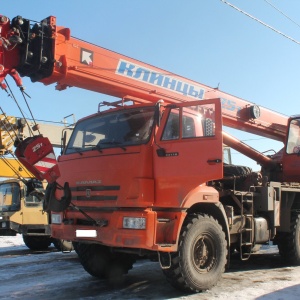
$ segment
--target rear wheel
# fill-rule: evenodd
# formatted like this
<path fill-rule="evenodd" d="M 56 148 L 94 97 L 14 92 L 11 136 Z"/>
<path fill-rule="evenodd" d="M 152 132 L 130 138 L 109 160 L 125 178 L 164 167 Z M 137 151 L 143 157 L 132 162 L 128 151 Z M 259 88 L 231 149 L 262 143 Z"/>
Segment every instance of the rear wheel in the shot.
<path fill-rule="evenodd" d="M 189 292 L 198 292 L 209 289 L 217 283 L 225 269 L 227 252 L 227 244 L 223 230 L 217 221 L 213 218 L 207 215 L 198 215 L 194 216 L 188 217 L 182 229 L 179 244 L 178 252 L 171 254 L 172 263 L 170 269 L 164 269 L 163 271 L 170 283 L 175 287 L 181 290 Z"/>
<path fill-rule="evenodd" d="M 46 250 L 51 244 L 51 238 L 46 236 L 39 236 L 27 235 L 23 235 L 23 240 L 25 244 L 29 249 L 34 250 Z"/>
<path fill-rule="evenodd" d="M 282 233 L 278 234 L 277 238 L 277 242 L 280 255 L 287 261 L 294 264 L 299 265 L 300 263 L 300 215 L 298 215 L 294 214 L 293 216 L 292 214 L 291 225 L 291 229 L 289 233 Z"/>

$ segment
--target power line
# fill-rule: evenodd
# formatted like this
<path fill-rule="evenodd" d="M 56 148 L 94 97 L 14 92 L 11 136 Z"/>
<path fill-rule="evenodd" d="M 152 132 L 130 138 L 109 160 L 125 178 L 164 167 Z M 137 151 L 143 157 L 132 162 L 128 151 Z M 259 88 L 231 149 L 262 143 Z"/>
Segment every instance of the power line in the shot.
<path fill-rule="evenodd" d="M 300 45 L 300 42 L 289 36 L 285 34 L 271 26 L 267 24 L 255 17 L 244 11 L 228 2 L 224 0 L 219 0 L 222 2 L 226 4 L 231 7 L 247 16 L 263 25 L 264 26 L 283 36 L 288 39 L 299 45 Z"/>
<path fill-rule="evenodd" d="M 280 13 L 288 19 L 299 27 L 300 27 L 300 25 L 284 13 L 276 7 L 270 2 L 267 0 L 263 0 L 267 3 Z"/>

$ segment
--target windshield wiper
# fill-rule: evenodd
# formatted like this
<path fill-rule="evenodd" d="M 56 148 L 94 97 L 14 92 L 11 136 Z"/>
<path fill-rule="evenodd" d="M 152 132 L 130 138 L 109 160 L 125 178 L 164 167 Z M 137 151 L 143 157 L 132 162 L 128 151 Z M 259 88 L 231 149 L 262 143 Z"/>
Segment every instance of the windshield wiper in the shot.
<path fill-rule="evenodd" d="M 102 149 L 104 148 L 100 148 L 102 147 L 98 144 L 96 145 L 89 145 L 94 148 L 91 149 L 94 150 L 98 150 L 101 154 L 103 152 Z"/>
<path fill-rule="evenodd" d="M 101 144 L 106 145 L 118 145 L 118 147 L 125 151 L 128 150 L 123 146 L 121 146 L 122 142 L 116 141 L 107 141 L 101 142 L 100 140 L 100 146 Z"/>
<path fill-rule="evenodd" d="M 67 150 L 75 150 L 75 152 L 80 153 L 78 154 L 83 155 L 80 149 L 81 148 L 73 147 L 69 147 L 71 148 L 67 148 Z"/>

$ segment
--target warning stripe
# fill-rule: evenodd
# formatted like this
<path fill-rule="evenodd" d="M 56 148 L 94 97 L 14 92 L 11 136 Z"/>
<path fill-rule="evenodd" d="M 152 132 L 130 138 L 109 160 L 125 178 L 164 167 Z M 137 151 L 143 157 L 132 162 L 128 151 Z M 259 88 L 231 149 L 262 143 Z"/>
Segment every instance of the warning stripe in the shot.
<path fill-rule="evenodd" d="M 51 153 L 49 154 L 43 158 L 35 164 L 34 163 L 34 167 L 42 173 L 44 173 L 48 171 L 50 169 L 54 167 L 57 163 L 55 156 L 53 153 Z"/>
<path fill-rule="evenodd" d="M 54 163 L 55 164 L 57 162 L 56 159 L 51 159 L 53 158 L 50 159 L 46 157 L 42 158 L 39 162 L 38 160 L 37 164 L 42 161 L 42 162 L 49 163 Z"/>
<path fill-rule="evenodd" d="M 51 159 L 56 161 L 56 158 L 54 153 L 52 152 L 50 153 L 46 156 L 42 159 L 44 160 L 45 159 Z"/>

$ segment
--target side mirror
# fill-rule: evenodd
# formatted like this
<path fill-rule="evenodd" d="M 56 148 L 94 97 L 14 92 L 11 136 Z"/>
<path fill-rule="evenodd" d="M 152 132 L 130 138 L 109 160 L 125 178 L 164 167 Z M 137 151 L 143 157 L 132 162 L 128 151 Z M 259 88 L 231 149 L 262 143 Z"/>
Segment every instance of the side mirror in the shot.
<path fill-rule="evenodd" d="M 165 102 L 163 100 L 159 100 L 156 104 L 155 109 L 155 114 L 154 116 L 156 125 L 159 127 L 161 123 L 161 118 L 160 109 L 161 105 Z"/>
<path fill-rule="evenodd" d="M 62 155 L 64 151 L 66 147 L 66 145 L 67 134 L 66 130 L 64 130 L 62 135 L 62 139 L 60 140 L 62 140 L 61 147 L 61 153 Z"/>

